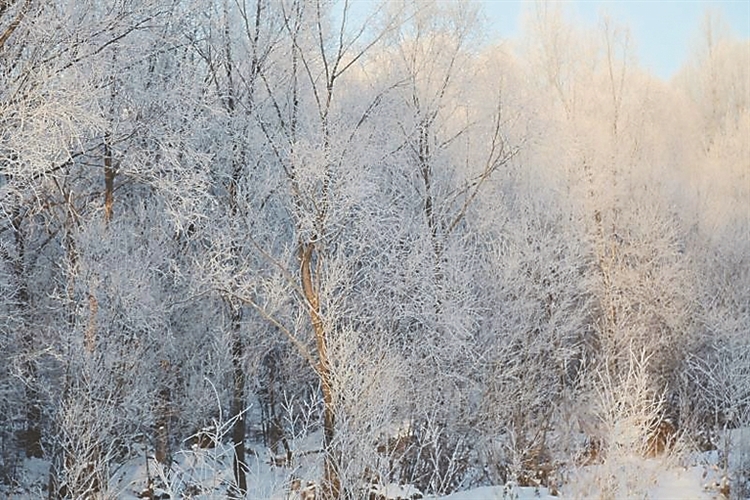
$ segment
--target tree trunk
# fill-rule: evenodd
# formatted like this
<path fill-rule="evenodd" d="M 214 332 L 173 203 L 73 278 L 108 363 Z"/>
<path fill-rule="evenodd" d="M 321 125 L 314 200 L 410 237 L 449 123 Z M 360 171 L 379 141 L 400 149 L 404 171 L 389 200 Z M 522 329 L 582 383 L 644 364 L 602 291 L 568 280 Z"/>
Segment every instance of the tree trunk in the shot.
<path fill-rule="evenodd" d="M 158 394 L 156 422 L 155 423 L 155 458 L 158 462 L 167 466 L 171 465 L 171 454 L 169 438 L 170 436 L 170 423 L 172 412 L 171 395 L 172 397 L 171 384 L 173 379 L 171 363 L 165 359 L 161 359 L 160 366 L 162 370 L 161 377 L 162 385 Z"/>
<path fill-rule="evenodd" d="M 113 163 L 112 153 L 110 144 L 111 140 L 110 134 L 106 132 L 104 140 L 104 174 L 105 190 L 104 195 L 105 223 L 108 224 L 111 220 L 113 212 L 114 196 L 114 181 L 116 173 Z"/>
<path fill-rule="evenodd" d="M 245 376 L 242 364 L 244 355 L 244 347 L 240 333 L 240 326 L 242 315 L 242 309 L 232 307 L 231 327 L 232 339 L 233 390 L 231 409 L 231 416 L 235 419 L 232 430 L 232 438 L 234 450 L 233 469 L 236 491 L 229 494 L 233 498 L 244 498 L 247 494 L 247 472 L 245 442 L 246 426 L 243 413 L 245 406 Z"/>
<path fill-rule="evenodd" d="M 23 376 L 25 380 L 25 427 L 19 436 L 19 440 L 28 457 L 42 458 L 43 454 L 41 443 L 41 420 L 42 414 L 39 396 L 36 386 L 37 370 L 32 356 L 34 340 L 34 336 L 28 320 L 29 316 L 30 298 L 25 277 L 25 266 L 26 240 L 21 226 L 24 218 L 19 207 L 14 210 L 12 221 L 17 255 L 13 267 L 14 276 L 16 283 L 15 299 L 19 314 L 22 319 L 23 331 L 21 338 L 26 359 L 21 365 Z"/>
<path fill-rule="evenodd" d="M 300 265 L 302 286 L 305 297 L 308 303 L 308 308 L 315 337 L 319 361 L 317 368 L 318 375 L 320 379 L 324 405 L 324 449 L 325 453 L 324 476 L 322 487 L 322 499 L 338 499 L 341 495 L 341 487 L 337 460 L 333 448 L 335 433 L 335 409 L 331 379 L 330 361 L 328 357 L 326 334 L 320 308 L 320 299 L 319 292 L 314 283 L 312 264 L 315 247 L 314 243 L 300 244 Z"/>
<path fill-rule="evenodd" d="M 169 443 L 170 412 L 169 409 L 171 401 L 171 392 L 168 386 L 163 386 L 159 392 L 158 411 L 155 433 L 155 459 L 160 463 L 168 466 L 171 462 L 171 455 Z"/>
<path fill-rule="evenodd" d="M 431 152 L 431 124 L 429 119 L 425 118 L 420 122 L 417 155 L 418 165 L 424 187 L 424 211 L 432 245 L 433 255 L 433 278 L 435 289 L 434 305 L 435 321 L 439 323 L 439 318 L 442 312 L 442 290 L 444 278 L 443 267 L 443 240 L 444 236 L 436 209 L 433 191 L 433 174 Z"/>

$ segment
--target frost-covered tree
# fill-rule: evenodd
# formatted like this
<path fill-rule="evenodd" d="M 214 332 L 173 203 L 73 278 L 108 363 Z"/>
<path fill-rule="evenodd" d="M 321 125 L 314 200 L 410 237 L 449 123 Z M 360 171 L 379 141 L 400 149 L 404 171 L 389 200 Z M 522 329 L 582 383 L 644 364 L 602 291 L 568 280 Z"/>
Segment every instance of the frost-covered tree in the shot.
<path fill-rule="evenodd" d="M 740 138 L 747 136 L 750 119 L 750 87 L 748 81 L 750 46 L 747 42 L 735 39 L 715 12 L 707 11 L 699 31 L 693 55 L 673 81 L 674 89 L 686 98 L 685 106 L 692 110 L 695 123 L 690 139 L 696 144 L 689 166 L 690 182 L 685 190 L 693 226 L 689 234 L 687 250 L 693 257 L 695 268 L 700 277 L 698 288 L 700 307 L 694 312 L 702 334 L 701 341 L 691 350 L 690 369 L 685 373 L 689 382 L 685 389 L 695 420 L 692 424 L 699 428 L 745 425 L 747 389 L 743 372 L 748 349 L 739 332 L 746 330 L 748 278 L 744 272 L 744 259 L 748 246 L 748 206 L 749 193 L 747 141 Z"/>
<path fill-rule="evenodd" d="M 611 387 L 627 383 L 633 367 L 645 354 L 644 369 L 649 383 L 641 386 L 643 408 L 659 406 L 656 419 L 677 417 L 678 410 L 674 399 L 679 391 L 679 374 L 696 334 L 697 277 L 691 259 L 685 252 L 691 220 L 673 208 L 674 183 L 679 183 L 679 153 L 651 143 L 643 131 L 665 117 L 653 115 L 648 95 L 660 86 L 640 73 L 631 52 L 628 33 L 603 16 L 598 28 L 591 30 L 576 29 L 566 22 L 562 8 L 541 2 L 529 17 L 529 38 L 524 48 L 541 91 L 553 97 L 552 132 L 567 148 L 552 148 L 558 155 L 553 161 L 543 160 L 565 178 L 565 188 L 574 203 L 572 215 L 579 227 L 568 226 L 571 237 L 583 239 L 588 256 L 584 259 L 588 293 L 593 298 L 587 345 L 596 347 L 587 360 L 592 387 L 600 386 L 603 374 Z M 646 415 L 634 433 L 644 446 L 655 424 Z M 596 404 L 589 409 L 597 413 L 618 398 L 606 396 L 598 410 Z M 620 442 L 624 437 L 611 434 L 603 437 L 606 442 Z M 594 401 L 604 394 L 595 389 Z"/>
<path fill-rule="evenodd" d="M 246 71 L 230 72 L 228 55 L 222 63 L 227 70 L 219 75 L 226 86 L 236 77 L 237 92 L 236 111 L 227 105 L 227 117 L 239 126 L 224 151 L 232 164 L 224 188 L 230 216 L 225 222 L 231 229 L 215 248 L 213 274 L 217 288 L 239 307 L 248 307 L 278 335 L 282 335 L 309 364 L 319 384 L 323 403 L 323 446 L 325 450 L 325 472 L 322 486 L 326 496 L 339 497 L 341 459 L 336 450 L 336 415 L 339 404 L 338 387 L 333 383 L 336 363 L 328 344 L 344 334 L 355 319 L 348 316 L 344 301 L 356 260 L 344 258 L 351 246 L 348 231 L 366 196 L 364 181 L 367 165 L 360 156 L 362 150 L 373 146 L 366 134 L 368 117 L 378 105 L 378 92 L 365 94 L 365 102 L 352 107 L 342 83 L 391 26 L 387 19 L 383 28 L 372 28 L 367 22 L 380 18 L 377 10 L 369 19 L 353 21 L 349 3 L 327 6 L 313 2 L 295 1 L 277 5 L 257 4 L 257 10 L 240 11 L 241 22 L 229 41 L 254 54 Z M 271 32 L 260 31 L 258 15 L 271 16 Z M 232 87 L 227 88 L 227 99 L 232 99 Z"/>
<path fill-rule="evenodd" d="M 160 363 L 157 357 L 149 367 L 128 356 L 129 339 L 158 332 L 167 313 L 144 304 L 165 289 L 158 273 L 164 271 L 165 255 L 154 251 L 137 265 L 126 267 L 120 251 L 132 250 L 130 235 L 138 233 L 149 239 L 149 225 L 179 226 L 190 202 L 200 179 L 190 175 L 189 161 L 201 160 L 183 130 L 174 128 L 181 118 L 158 116 L 148 109 L 171 92 L 174 98 L 184 97 L 173 90 L 185 88 L 162 69 L 153 67 L 175 55 L 171 17 L 156 3 L 113 6 L 97 2 L 44 4 L 16 2 L 4 15 L 16 16 L 3 48 L 3 116 L 2 173 L 4 263 L 16 282 L 16 318 L 28 317 L 14 329 L 21 349 L 12 361 L 27 390 L 26 447 L 28 454 L 54 459 L 59 491 L 82 495 L 95 484 L 75 471 L 80 464 L 94 464 L 87 474 L 99 474 L 109 457 L 104 452 L 117 432 L 143 425 L 145 409 L 156 399 L 143 398 L 126 411 L 137 410 L 130 420 L 108 421 L 117 427 L 88 426 L 138 391 L 149 393 L 145 387 L 120 387 L 118 380 L 131 380 L 127 373 L 150 372 Z M 114 400 L 105 394 L 119 387 L 120 393 Z M 146 216 L 143 203 L 151 205 L 155 211 Z M 101 487 L 106 476 L 98 476 L 96 487 Z M 152 262 L 144 274 L 139 266 Z M 174 182 L 180 182 L 182 191 L 177 194 Z M 177 241 L 167 236 L 167 245 Z"/>
<path fill-rule="evenodd" d="M 610 450 L 614 462 L 628 453 L 654 451 L 653 430 L 668 416 L 691 437 L 701 428 L 747 425 L 747 331 L 748 177 L 748 43 L 731 38 L 715 15 L 707 15 L 694 55 L 672 82 L 662 82 L 638 67 L 629 31 L 604 15 L 594 27 L 573 26 L 564 5 L 544 1 L 528 5 L 523 39 L 491 45 L 482 37 L 481 12 L 474 3 L 394 0 L 367 6 L 345 0 L 71 1 L 9 0 L 0 2 L 0 291 L 0 347 L 9 360 L 0 366 L 0 477 L 10 484 L 25 455 L 50 462 L 49 497 L 82 497 L 108 491 L 111 470 L 137 455 L 167 483 L 181 474 L 172 465 L 191 434 L 217 419 L 215 441 L 231 442 L 232 473 L 220 487 L 239 499 L 250 493 L 256 423 L 274 464 L 295 464 L 303 441 L 319 437 L 322 497 L 358 496 L 363 483 L 409 482 L 431 495 L 482 482 L 553 483 L 555 468 Z"/>

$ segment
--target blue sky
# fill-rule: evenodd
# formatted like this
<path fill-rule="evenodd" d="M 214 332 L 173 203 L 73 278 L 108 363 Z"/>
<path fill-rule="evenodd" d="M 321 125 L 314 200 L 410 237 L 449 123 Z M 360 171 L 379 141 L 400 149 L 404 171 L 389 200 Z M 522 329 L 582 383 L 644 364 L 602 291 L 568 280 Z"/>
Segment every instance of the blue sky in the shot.
<path fill-rule="evenodd" d="M 591 0 L 569 0 L 568 5 L 573 19 L 595 27 L 601 12 L 606 12 L 617 24 L 629 26 L 640 65 L 662 78 L 667 79 L 673 75 L 687 58 L 698 33 L 703 14 L 706 9 L 718 10 L 729 25 L 734 36 L 745 39 L 750 38 L 750 0 L 695 1 L 687 0 L 625 0 L 613 1 Z M 490 36 L 494 38 L 515 38 L 520 34 L 522 13 L 524 0 L 481 0 L 488 18 Z"/>

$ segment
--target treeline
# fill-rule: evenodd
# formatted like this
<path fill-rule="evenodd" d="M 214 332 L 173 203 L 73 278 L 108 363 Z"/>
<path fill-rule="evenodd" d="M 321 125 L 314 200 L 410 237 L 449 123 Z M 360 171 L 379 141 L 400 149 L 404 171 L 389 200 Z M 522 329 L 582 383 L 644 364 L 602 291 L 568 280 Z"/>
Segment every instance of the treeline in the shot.
<path fill-rule="evenodd" d="M 425 492 L 442 493 L 477 484 L 560 482 L 555 471 L 595 460 L 615 460 L 626 453 L 661 454 L 676 437 L 688 446 L 707 446 L 711 432 L 750 423 L 750 43 L 731 38 L 718 16 L 707 13 L 691 58 L 669 83 L 639 69 L 628 30 L 604 16 L 595 28 L 574 27 L 559 4 L 530 4 L 521 40 L 494 44 L 483 38 L 481 10 L 469 2 L 391 0 L 367 10 L 357 3 L 298 0 L 0 1 L 0 393 L 0 481 L 12 486 L 26 456 L 51 462 L 48 496 L 78 498 L 106 490 L 110 471 L 142 446 L 164 465 L 195 431 L 224 416 L 224 440 L 235 446 L 233 495 L 248 493 L 246 444 L 256 439 L 275 453 L 292 455 L 290 412 L 308 413 L 307 432 L 321 431 L 324 462 L 319 492 L 324 499 L 354 495 L 364 478 L 413 484 Z M 395 437 L 388 430 L 408 422 Z"/>

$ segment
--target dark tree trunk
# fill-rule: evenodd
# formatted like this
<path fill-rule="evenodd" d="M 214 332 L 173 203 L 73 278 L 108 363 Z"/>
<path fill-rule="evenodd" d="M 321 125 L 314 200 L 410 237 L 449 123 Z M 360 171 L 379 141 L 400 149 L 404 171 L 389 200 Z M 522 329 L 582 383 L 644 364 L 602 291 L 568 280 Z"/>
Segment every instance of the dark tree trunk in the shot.
<path fill-rule="evenodd" d="M 159 396 L 155 434 L 155 459 L 162 464 L 167 465 L 171 464 L 171 452 L 169 443 L 170 427 L 170 420 L 171 392 L 168 386 L 164 385 L 159 391 Z"/>
<path fill-rule="evenodd" d="M 104 140 L 104 177 L 105 189 L 104 196 L 105 222 L 107 225 L 111 221 L 113 213 L 114 197 L 114 182 L 116 174 L 115 168 L 113 164 L 113 159 L 111 147 L 111 138 L 109 133 L 106 133 Z"/>
<path fill-rule="evenodd" d="M 41 442 L 42 433 L 41 428 L 42 413 L 39 393 L 36 387 L 37 369 L 32 355 L 34 348 L 34 337 L 29 320 L 30 299 L 25 276 L 25 255 L 26 241 L 22 226 L 24 216 L 20 208 L 16 208 L 13 213 L 12 224 L 14 232 L 16 251 L 16 257 L 13 267 L 16 288 L 15 299 L 22 323 L 22 331 L 21 340 L 26 357 L 21 366 L 25 384 L 25 426 L 18 439 L 28 457 L 42 458 L 43 454 Z"/>
<path fill-rule="evenodd" d="M 244 498 L 247 494 L 247 472 L 245 443 L 246 427 L 244 414 L 245 404 L 245 375 L 243 367 L 244 349 L 240 329 L 242 314 L 241 308 L 233 308 L 231 321 L 232 343 L 233 387 L 233 393 L 231 407 L 231 413 L 234 420 L 232 431 L 232 438 L 234 450 L 233 470 L 234 474 L 236 491 L 231 495 L 237 498 Z"/>

